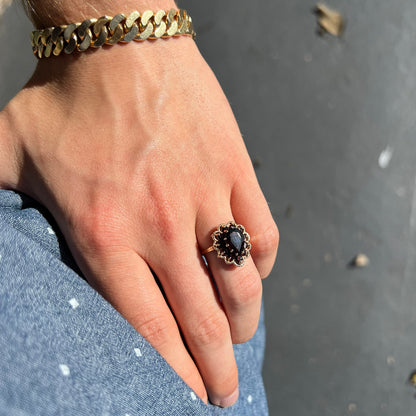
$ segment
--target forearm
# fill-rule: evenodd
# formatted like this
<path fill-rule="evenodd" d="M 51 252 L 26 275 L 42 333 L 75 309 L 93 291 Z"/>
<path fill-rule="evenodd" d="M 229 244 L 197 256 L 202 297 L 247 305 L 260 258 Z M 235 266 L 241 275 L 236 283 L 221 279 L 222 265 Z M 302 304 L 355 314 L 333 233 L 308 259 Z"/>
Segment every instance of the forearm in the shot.
<path fill-rule="evenodd" d="M 96 18 L 104 15 L 113 16 L 119 13 L 123 13 L 127 14 L 135 10 L 141 11 L 150 10 L 156 11 L 160 9 L 168 10 L 172 8 L 176 8 L 175 0 L 72 0 L 22 0 L 25 4 L 30 15 L 35 25 L 39 28 L 54 26 L 75 22 L 79 22 L 88 18 Z"/>

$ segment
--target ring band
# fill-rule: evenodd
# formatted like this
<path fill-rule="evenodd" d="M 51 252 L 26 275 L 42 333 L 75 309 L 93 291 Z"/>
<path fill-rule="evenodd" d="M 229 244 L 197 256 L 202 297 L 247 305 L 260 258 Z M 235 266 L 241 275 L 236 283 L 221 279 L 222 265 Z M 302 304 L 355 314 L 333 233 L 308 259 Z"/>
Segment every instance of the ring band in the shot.
<path fill-rule="evenodd" d="M 213 232 L 211 236 L 214 244 L 200 253 L 203 255 L 207 254 L 213 251 L 217 251 L 217 257 L 223 259 L 228 264 L 233 264 L 240 267 L 244 265 L 245 259 L 250 256 L 251 243 L 249 234 L 246 232 L 244 226 L 240 224 L 236 224 L 233 220 L 225 224 L 220 224 L 215 232 Z"/>
<path fill-rule="evenodd" d="M 210 247 L 203 251 L 202 252 L 203 255 L 207 254 L 213 251 L 215 251 L 215 250 L 214 246 L 210 246 Z"/>

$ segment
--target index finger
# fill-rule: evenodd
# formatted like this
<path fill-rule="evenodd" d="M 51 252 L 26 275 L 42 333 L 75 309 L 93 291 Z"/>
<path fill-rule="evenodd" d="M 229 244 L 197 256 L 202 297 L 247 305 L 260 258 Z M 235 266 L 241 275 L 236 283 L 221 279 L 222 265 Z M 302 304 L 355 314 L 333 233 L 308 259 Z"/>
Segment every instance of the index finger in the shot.
<path fill-rule="evenodd" d="M 87 278 L 91 285 L 103 295 L 125 318 L 161 355 L 177 373 L 195 392 L 206 404 L 207 400 L 207 393 L 199 371 L 183 343 L 178 326 L 146 262 L 134 250 L 126 250 L 118 253 L 102 253 L 98 256 L 89 256 L 87 260 L 83 258 L 81 263 L 87 271 Z"/>

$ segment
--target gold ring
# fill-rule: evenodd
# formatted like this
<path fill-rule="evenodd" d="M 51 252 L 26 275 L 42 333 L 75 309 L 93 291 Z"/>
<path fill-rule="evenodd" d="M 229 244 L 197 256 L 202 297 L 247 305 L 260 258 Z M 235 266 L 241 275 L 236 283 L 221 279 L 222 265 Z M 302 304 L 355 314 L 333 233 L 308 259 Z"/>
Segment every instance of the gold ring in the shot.
<path fill-rule="evenodd" d="M 244 226 L 240 224 L 236 224 L 233 220 L 225 224 L 220 224 L 215 232 L 213 232 L 211 236 L 214 244 L 200 253 L 205 255 L 213 251 L 217 251 L 217 257 L 223 259 L 228 264 L 233 264 L 240 267 L 244 265 L 245 259 L 250 256 L 251 243 L 249 234 L 246 232 Z"/>

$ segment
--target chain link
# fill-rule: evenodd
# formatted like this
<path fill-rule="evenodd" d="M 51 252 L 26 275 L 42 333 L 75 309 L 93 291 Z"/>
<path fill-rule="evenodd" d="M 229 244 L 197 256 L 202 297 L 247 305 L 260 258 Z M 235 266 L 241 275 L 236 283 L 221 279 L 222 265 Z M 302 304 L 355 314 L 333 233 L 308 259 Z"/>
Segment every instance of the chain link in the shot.
<path fill-rule="evenodd" d="M 95 19 L 88 19 L 80 23 L 76 23 L 32 31 L 31 36 L 31 41 L 34 54 L 39 58 L 57 56 L 63 53 L 70 54 L 76 51 L 84 51 L 91 47 L 96 48 L 106 45 L 113 45 L 119 42 L 127 43 L 133 40 L 139 41 L 185 35 L 195 38 L 196 34 L 193 27 L 192 20 L 186 10 L 181 9 L 177 10 L 172 9 L 167 12 L 163 10 L 155 12 L 149 10 L 142 13 L 135 11 L 126 17 L 123 13 L 113 17 L 105 16 Z"/>

